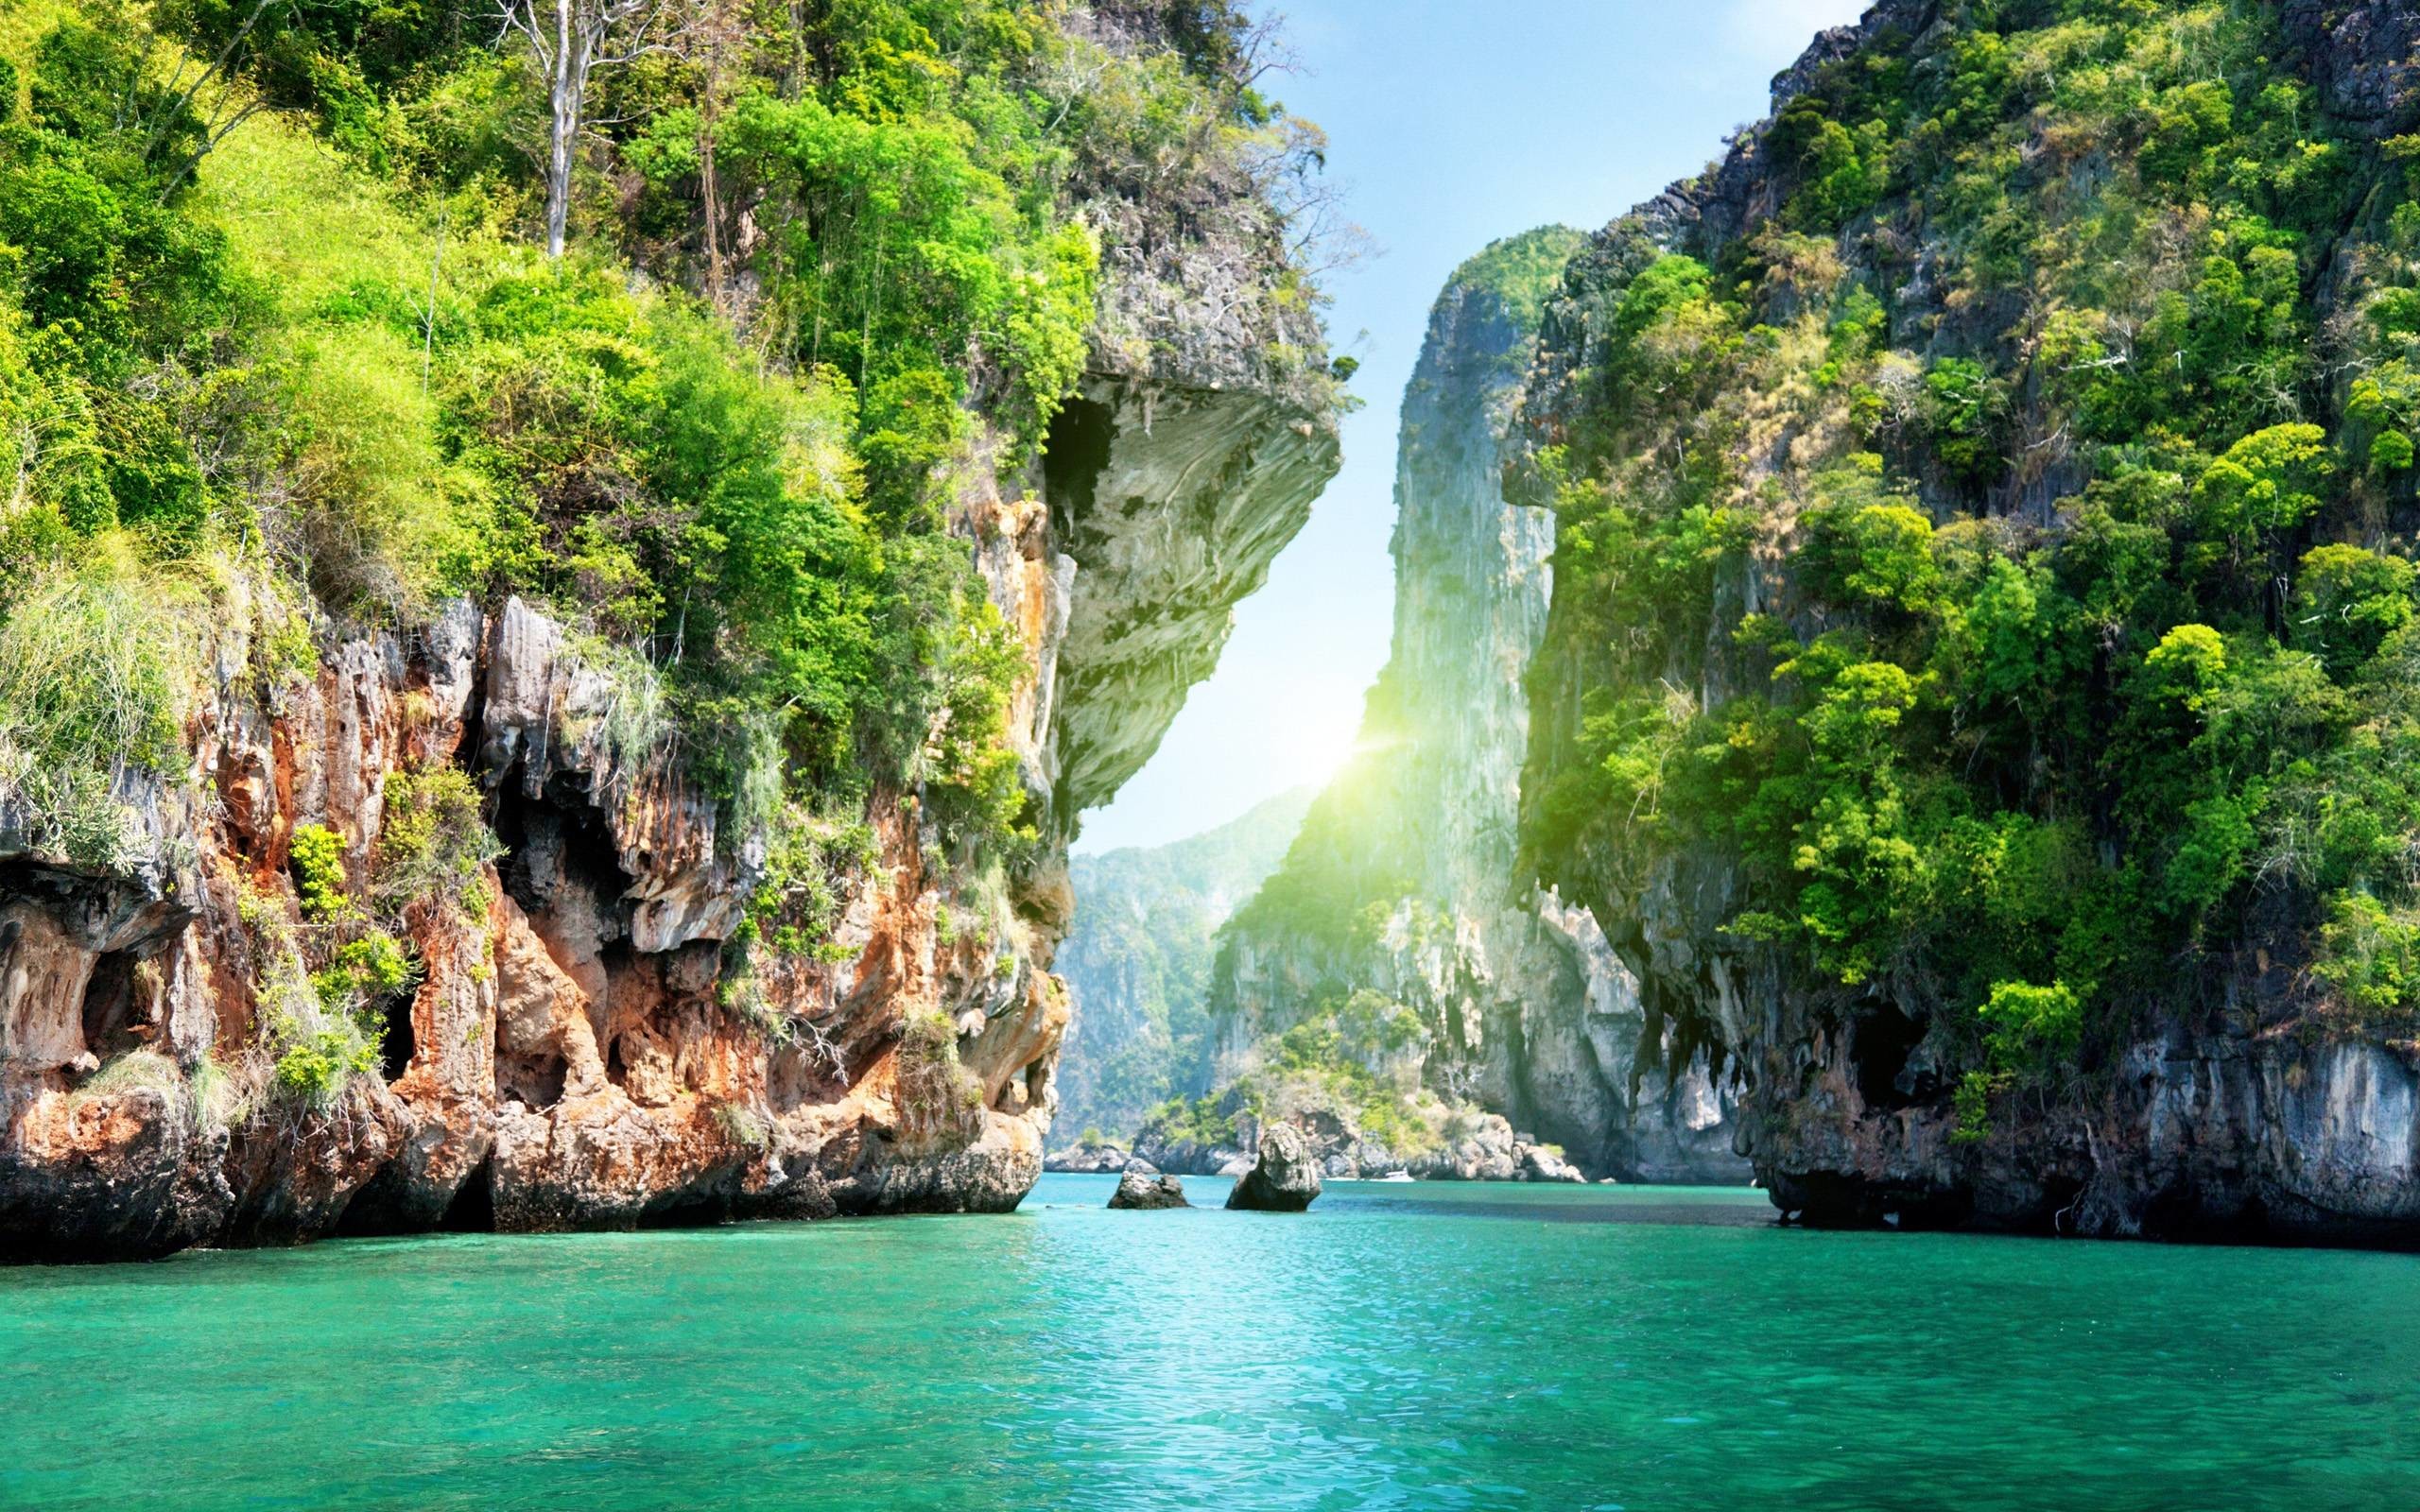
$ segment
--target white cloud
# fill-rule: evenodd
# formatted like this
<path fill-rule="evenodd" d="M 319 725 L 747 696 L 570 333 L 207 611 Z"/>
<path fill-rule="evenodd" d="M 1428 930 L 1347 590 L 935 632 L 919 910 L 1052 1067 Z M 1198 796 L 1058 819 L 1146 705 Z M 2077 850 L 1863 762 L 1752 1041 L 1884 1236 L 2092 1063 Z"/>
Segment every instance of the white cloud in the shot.
<path fill-rule="evenodd" d="M 1866 9 L 1867 0 L 1730 0 L 1726 27 L 1735 45 L 1768 54 L 1785 61 L 1795 58 L 1819 31 L 1858 20 Z"/>

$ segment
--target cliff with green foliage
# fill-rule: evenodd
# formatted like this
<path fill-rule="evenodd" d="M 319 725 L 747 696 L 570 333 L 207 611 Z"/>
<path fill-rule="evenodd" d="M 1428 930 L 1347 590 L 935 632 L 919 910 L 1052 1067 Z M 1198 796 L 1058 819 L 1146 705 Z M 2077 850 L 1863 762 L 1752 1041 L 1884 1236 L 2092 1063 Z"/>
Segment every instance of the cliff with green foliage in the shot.
<path fill-rule="evenodd" d="M 1335 465 L 1336 393 L 1311 289 L 1288 246 L 1319 139 L 1250 88 L 1252 34 L 1224 0 L 864 0 L 651 8 L 596 0 L 479 14 L 443 0 L 291 8 L 215 0 L 31 0 L 0 15 L 0 1248 L 71 1258 L 437 1226 L 589 1228 L 728 1215 L 1012 1205 L 1037 1174 L 1066 1001 L 1047 964 L 1068 915 L 1064 850 L 1076 819 L 1139 765 Z"/>
<path fill-rule="evenodd" d="M 1062 1131 L 1097 1131 L 1117 1140 L 1131 1139 L 1150 1108 L 1172 1097 L 1198 1095 L 1209 1087 L 1210 1040 L 1207 996 L 1218 930 L 1275 868 L 1301 825 L 1314 791 L 1306 788 L 1270 799 L 1226 825 L 1168 845 L 1074 856 L 1070 868 L 1076 907 L 1073 923 L 1052 965 L 1067 986 L 1075 1017 L 1063 1049 L 1058 1080 Z"/>
<path fill-rule="evenodd" d="M 1779 1205 L 1816 1220 L 1961 1223 L 2110 1234 L 2218 1232 L 2405 1240 L 2420 1230 L 2420 1079 L 2411 1047 L 2420 1012 L 2420 790 L 2413 434 L 2420 418 L 2420 115 L 2410 9 L 2367 1 L 2151 5 L 2129 0 L 1884 0 L 1778 80 L 1775 116 L 1738 137 L 1720 164 L 1595 236 L 1547 306 L 1518 473 L 1523 497 L 1557 512 L 1554 610 L 1532 681 L 1523 841 L 1542 881 L 1589 903 L 1655 1013 L 1732 1052 L 1746 1080 L 1745 1142 Z"/>
<path fill-rule="evenodd" d="M 1586 914 L 1528 885 L 1515 868 L 1518 789 L 1528 720 L 1521 680 L 1546 624 L 1553 518 L 1504 501 L 1502 442 L 1530 362 L 1541 304 L 1584 237 L 1558 227 L 1503 240 L 1463 265 L 1439 296 L 1402 410 L 1393 544 L 1397 592 L 1392 657 L 1371 696 L 1354 758 L 1322 792 L 1278 871 L 1222 932 L 1211 994 L 1218 1097 L 1165 1116 L 1148 1147 L 1164 1150 L 1176 1125 L 1245 1115 L 1304 1122 L 1335 1170 L 1414 1168 L 1439 1175 L 1510 1175 L 1518 1165 L 1512 1135 L 1561 1145 L 1587 1170 L 1656 1179 L 1745 1177 L 1730 1147 L 1720 1048 L 1675 1039 L 1642 1015 L 1634 985 Z"/>

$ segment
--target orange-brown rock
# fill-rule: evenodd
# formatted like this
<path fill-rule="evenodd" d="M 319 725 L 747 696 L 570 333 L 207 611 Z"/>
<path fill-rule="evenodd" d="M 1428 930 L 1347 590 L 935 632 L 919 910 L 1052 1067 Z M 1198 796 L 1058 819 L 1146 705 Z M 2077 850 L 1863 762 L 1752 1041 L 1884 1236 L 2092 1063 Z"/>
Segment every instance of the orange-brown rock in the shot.
<path fill-rule="evenodd" d="M 1046 466 L 1051 487 L 969 486 L 953 521 L 1028 655 L 1011 730 L 1046 827 L 1042 851 L 979 911 L 933 863 L 935 835 L 908 796 L 881 790 L 868 803 L 875 864 L 847 880 L 833 959 L 760 954 L 745 992 L 728 981 L 727 948 L 763 860 L 763 837 L 722 833 L 728 816 L 669 761 L 614 748 L 605 738 L 616 688 L 544 613 L 514 598 L 487 612 L 462 601 L 416 628 L 331 635 L 314 674 L 275 683 L 248 673 L 222 677 L 189 726 L 190 780 L 130 782 L 122 796 L 138 833 L 123 866 L 98 876 L 32 850 L 0 811 L 0 1257 L 98 1258 L 443 1227 L 555 1229 L 735 1217 L 1012 1209 L 1039 1176 L 1068 996 L 1046 969 L 1072 908 L 1063 853 L 1077 818 L 1146 758 L 1189 682 L 1210 670 L 1232 601 L 1255 585 L 1335 464 L 1335 437 L 1264 394 L 1171 391 L 1141 398 L 1123 378 L 1092 379 L 1073 463 Z M 486 902 L 424 898 L 402 915 L 418 982 L 389 1005 L 377 1061 L 320 1108 L 301 1104 L 274 1076 L 275 1003 L 298 989 L 293 942 L 311 935 L 288 872 L 298 830 L 323 825 L 342 839 L 346 888 L 370 882 L 395 773 L 435 764 L 470 773 L 505 852 L 485 873 Z M 900 1093 L 899 1048 L 908 1024 L 948 1023 L 948 1108 L 912 1116 Z M 223 669 L 252 664 L 239 616 L 212 658 Z M 1069 696 L 1071 670 L 1126 708 L 1088 707 Z M 1192 535 L 1147 525 L 1154 509 L 1199 522 Z"/>

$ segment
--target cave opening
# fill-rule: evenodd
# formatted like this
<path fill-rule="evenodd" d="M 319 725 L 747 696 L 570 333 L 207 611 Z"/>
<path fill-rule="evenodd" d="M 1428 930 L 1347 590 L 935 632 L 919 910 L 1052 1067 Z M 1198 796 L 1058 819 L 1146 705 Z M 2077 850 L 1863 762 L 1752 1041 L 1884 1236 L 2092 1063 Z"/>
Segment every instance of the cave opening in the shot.
<path fill-rule="evenodd" d="M 1893 1111 L 1913 1106 L 1918 1099 L 1906 1084 L 1910 1060 L 1926 1036 L 1926 1025 L 1888 1006 L 1858 1017 L 1850 1031 L 1849 1051 L 1858 1092 L 1868 1108 Z"/>
<path fill-rule="evenodd" d="M 515 782 L 507 782 L 499 791 L 493 829 L 508 853 L 498 869 L 506 890 L 533 920 L 547 913 L 561 884 L 574 878 L 591 883 L 600 900 L 619 899 L 631 885 L 602 813 L 591 800 L 582 778 L 558 773 L 538 799 L 528 799 Z"/>
<path fill-rule="evenodd" d="M 382 1075 L 390 1085 L 406 1074 L 416 1053 L 416 1033 L 413 1022 L 413 998 L 405 996 L 387 1004 L 380 1030 L 379 1056 Z"/>
<path fill-rule="evenodd" d="M 1046 435 L 1043 458 L 1044 483 L 1056 517 L 1078 520 L 1090 512 L 1096 501 L 1098 478 L 1108 467 L 1116 428 L 1112 408 L 1096 401 L 1077 396 L 1069 400 L 1053 419 Z"/>
<path fill-rule="evenodd" d="M 493 1159 L 492 1155 L 477 1165 L 457 1190 L 436 1227 L 443 1232 L 493 1232 L 496 1228 L 493 1194 L 494 1173 Z"/>
<path fill-rule="evenodd" d="M 568 1075 L 568 1065 L 559 1054 L 511 1055 L 498 1054 L 496 1069 L 497 1096 L 504 1100 L 517 1100 L 530 1109 L 544 1111 L 562 1101 Z"/>
<path fill-rule="evenodd" d="M 140 1046 L 141 1038 L 134 1033 L 141 957 L 132 950 L 103 953 L 96 960 L 81 1003 L 80 1024 L 85 1048 L 99 1060 L 107 1061 Z"/>
<path fill-rule="evenodd" d="M 731 1221 L 735 1205 L 730 1194 L 717 1185 L 704 1184 L 668 1193 L 647 1205 L 638 1215 L 635 1226 L 643 1230 L 709 1227 Z"/>

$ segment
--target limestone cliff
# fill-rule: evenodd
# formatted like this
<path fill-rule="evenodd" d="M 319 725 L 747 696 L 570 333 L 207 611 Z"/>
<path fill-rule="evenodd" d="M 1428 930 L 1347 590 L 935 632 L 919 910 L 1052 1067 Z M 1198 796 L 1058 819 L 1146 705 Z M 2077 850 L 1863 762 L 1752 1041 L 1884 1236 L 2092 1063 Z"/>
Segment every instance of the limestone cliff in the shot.
<path fill-rule="evenodd" d="M 1322 1074 L 1311 1060 L 1340 1057 L 1434 1113 L 1383 1135 L 1354 1106 L 1371 1095 L 1335 1087 L 1305 1094 L 1355 1127 L 1331 1155 L 1341 1162 L 1399 1166 L 1443 1143 L 1449 1109 L 1489 1110 L 1531 1139 L 1561 1144 L 1587 1169 L 1634 1179 L 1719 1179 L 1745 1174 L 1730 1148 L 1730 1075 L 1720 1051 L 1642 1011 L 1635 984 L 1586 913 L 1521 883 L 1514 863 L 1519 779 L 1528 726 L 1523 679 L 1546 624 L 1554 525 L 1550 513 L 1507 505 L 1501 489 L 1502 441 L 1529 367 L 1540 296 L 1582 238 L 1557 229 L 1506 240 L 1463 266 L 1440 296 L 1403 405 L 1393 544 L 1397 589 L 1392 659 L 1372 696 L 1355 759 L 1320 798 L 1279 873 L 1223 933 L 1211 995 L 1218 1085 L 1268 1081 L 1273 1090 Z"/>
<path fill-rule="evenodd" d="M 204 671 L 171 774 L 109 773 L 130 828 L 115 866 L 82 865 L 0 801 L 0 1258 L 91 1259 L 446 1227 L 540 1231 L 762 1216 L 1013 1208 L 1039 1174 L 1068 1000 L 1048 966 L 1069 913 L 1064 853 L 1078 818 L 1140 766 L 1224 643 L 1233 604 L 1257 588 L 1337 465 L 1337 437 L 1316 320 L 1275 248 L 1279 215 L 1240 175 L 1233 181 L 1092 186 L 1106 284 L 1087 372 L 1032 466 L 1001 467 L 1002 433 L 978 410 L 975 445 L 943 480 L 948 530 L 965 540 L 1025 662 L 1009 723 L 1039 833 L 1004 877 L 959 869 L 915 789 L 876 785 L 862 813 L 864 846 L 833 845 L 829 938 L 748 965 L 739 945 L 769 874 L 766 830 L 708 792 L 650 718 L 652 683 L 523 597 L 455 602 L 428 621 L 377 628 L 302 606 L 308 642 L 268 652 L 248 605 L 228 603 L 196 659 Z M 496 837 L 468 886 L 407 905 L 375 1070 L 345 1074 L 324 1105 L 280 1095 L 272 1032 L 305 1042 L 319 1010 L 292 941 L 374 890 L 397 841 L 395 793 L 428 771 L 465 775 L 478 809 L 454 822 Z M 1083 10 L 1104 46 L 1151 46 L 1162 7 Z M 1219 267 L 1220 287 L 1193 283 L 1196 261 Z"/>
<path fill-rule="evenodd" d="M 2245 821 L 2220 870 L 2195 872 L 2215 807 L 2161 810 L 2147 774 L 2214 739 L 2199 717 L 2159 729 L 2149 673 L 2197 638 L 2326 680 L 2346 664 L 2308 595 L 2327 563 L 2408 554 L 2412 500 L 2392 414 L 2367 408 L 2355 375 L 2403 370 L 2371 333 L 2410 278 L 2409 186 L 2385 141 L 2414 129 L 2414 13 L 2397 3 L 2055 8 L 1884 0 L 1775 81 L 1775 118 L 1739 134 L 1720 162 L 1594 236 L 1548 304 L 1514 472 L 1519 497 L 1560 509 L 1589 576 L 1562 572 L 1532 691 L 1524 836 L 1538 873 L 1592 911 L 1652 1017 L 1724 1049 L 1742 1082 L 1741 1139 L 1780 1208 L 1814 1221 L 1960 1224 L 2100 1235 L 2216 1234 L 2407 1244 L 2420 1236 L 2420 1086 L 2404 996 L 2340 955 L 2374 904 L 2325 902 L 2330 867 L 2302 852 L 2290 795 L 2331 761 L 2325 733 L 2298 732 L 2222 771 Z M 2261 542 L 2271 579 L 2240 589 L 2211 564 L 2210 519 L 2118 501 L 2168 473 L 2207 507 L 2260 427 L 2290 424 L 2345 454 Z M 1987 672 L 1945 646 L 2001 607 L 1975 578 L 2035 574 L 2039 642 Z M 1985 821 L 2043 849 L 2000 875 L 2058 878 L 2032 902 L 1995 894 L 1948 840 Z M 2266 323 L 2213 332 L 2210 302 L 2247 256 L 2271 269 Z M 2184 584 L 2159 601 L 2096 598 L 2111 529 L 2137 542 L 2147 580 Z M 1934 589 L 1864 576 L 1887 521 L 1940 567 Z M 1891 680 L 1885 663 L 1910 672 L 1909 696 L 1858 706 L 1872 742 L 1849 752 L 1845 676 Z M 2410 664 L 2384 658 L 2354 696 L 2407 697 Z M 2227 383 L 2263 360 L 2278 381 L 2254 399 Z M 2188 95 L 2206 109 L 2190 133 L 2157 122 Z M 2265 253 L 2212 229 L 2259 227 Z M 2398 907 L 2399 883 L 2356 882 Z"/>

